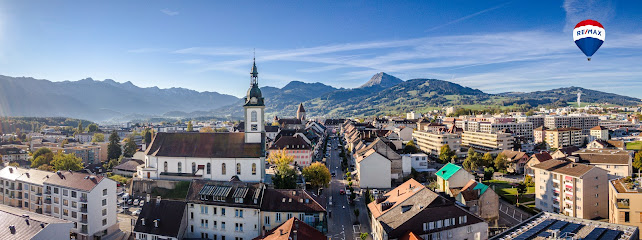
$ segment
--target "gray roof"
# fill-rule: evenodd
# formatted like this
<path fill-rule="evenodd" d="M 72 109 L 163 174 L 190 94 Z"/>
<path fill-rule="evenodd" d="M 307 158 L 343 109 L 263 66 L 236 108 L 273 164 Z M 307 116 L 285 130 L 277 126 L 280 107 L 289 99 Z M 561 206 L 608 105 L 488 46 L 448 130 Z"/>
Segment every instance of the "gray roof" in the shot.
<path fill-rule="evenodd" d="M 31 239 L 50 224 L 68 224 L 70 231 L 73 226 L 73 223 L 69 221 L 57 218 L 51 217 L 4 205 L 0 205 L 0 239 Z M 13 225 L 16 232 L 12 233 L 9 227 Z"/>

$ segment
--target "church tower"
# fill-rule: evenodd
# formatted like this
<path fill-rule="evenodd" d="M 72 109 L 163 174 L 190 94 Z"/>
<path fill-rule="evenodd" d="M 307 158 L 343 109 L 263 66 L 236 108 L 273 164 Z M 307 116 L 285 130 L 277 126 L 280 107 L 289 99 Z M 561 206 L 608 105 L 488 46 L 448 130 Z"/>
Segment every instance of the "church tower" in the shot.
<path fill-rule="evenodd" d="M 258 72 L 255 61 L 254 62 L 251 72 L 251 83 L 245 99 L 244 109 L 245 129 L 245 143 L 262 143 L 265 131 L 264 126 L 264 110 L 265 106 L 261 91 L 258 86 Z"/>
<path fill-rule="evenodd" d="M 297 115 L 297 119 L 301 120 L 302 122 L 304 121 L 306 117 L 306 113 L 302 103 L 300 103 L 299 107 L 298 107 L 296 115 Z"/>

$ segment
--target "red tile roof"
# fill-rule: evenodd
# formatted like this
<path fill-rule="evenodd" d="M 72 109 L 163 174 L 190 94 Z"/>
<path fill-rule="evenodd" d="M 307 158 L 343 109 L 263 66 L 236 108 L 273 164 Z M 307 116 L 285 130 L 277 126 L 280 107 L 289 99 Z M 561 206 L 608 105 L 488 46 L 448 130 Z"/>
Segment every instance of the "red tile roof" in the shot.
<path fill-rule="evenodd" d="M 289 219 L 280 225 L 266 233 L 265 236 L 260 236 L 253 239 L 254 240 L 291 240 L 295 239 L 300 240 L 327 240 L 327 237 L 316 229 L 310 226 L 304 222 L 294 217 Z"/>

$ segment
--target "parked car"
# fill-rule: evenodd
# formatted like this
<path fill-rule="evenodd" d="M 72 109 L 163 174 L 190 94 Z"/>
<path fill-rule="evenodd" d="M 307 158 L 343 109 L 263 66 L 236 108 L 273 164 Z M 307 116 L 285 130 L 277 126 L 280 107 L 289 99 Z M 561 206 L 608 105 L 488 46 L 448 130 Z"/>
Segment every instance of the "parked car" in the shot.
<path fill-rule="evenodd" d="M 133 205 L 139 205 L 139 201 L 141 201 L 139 199 L 135 199 L 133 202 Z"/>
<path fill-rule="evenodd" d="M 128 199 L 127 202 L 128 205 L 132 205 L 133 201 L 133 199 Z"/>
<path fill-rule="evenodd" d="M 331 174 L 332 177 L 336 177 L 336 173 L 334 170 Z"/>
<path fill-rule="evenodd" d="M 346 189 L 345 192 L 345 194 L 350 195 L 351 193 L 352 192 L 348 189 Z"/>
<path fill-rule="evenodd" d="M 144 206 L 145 202 L 146 201 L 142 200 L 139 202 L 139 206 L 142 207 Z"/>
<path fill-rule="evenodd" d="M 341 194 L 339 195 L 345 195 L 346 193 L 344 189 L 341 189 L 339 193 Z"/>
<path fill-rule="evenodd" d="M 132 215 L 136 216 L 140 214 L 141 210 L 139 209 L 135 210 L 133 213 L 132 211 Z"/>

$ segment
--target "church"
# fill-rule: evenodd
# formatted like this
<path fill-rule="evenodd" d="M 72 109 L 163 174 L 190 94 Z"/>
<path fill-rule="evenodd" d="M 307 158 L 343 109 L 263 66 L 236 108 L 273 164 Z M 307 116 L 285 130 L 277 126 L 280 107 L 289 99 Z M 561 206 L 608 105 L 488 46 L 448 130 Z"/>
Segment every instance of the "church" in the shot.
<path fill-rule="evenodd" d="M 148 179 L 180 180 L 205 179 L 224 181 L 235 179 L 247 182 L 263 182 L 265 177 L 265 151 L 264 99 L 258 84 L 258 71 L 255 60 L 251 71 L 251 80 L 250 87 L 245 98 L 244 111 L 245 132 L 205 133 L 186 132 L 174 133 L 157 133 L 152 142 L 145 152 L 144 164 L 137 168 L 137 177 Z"/>

